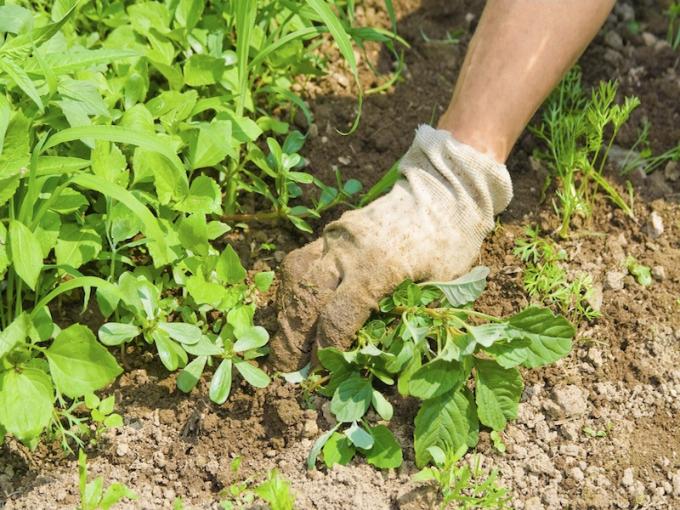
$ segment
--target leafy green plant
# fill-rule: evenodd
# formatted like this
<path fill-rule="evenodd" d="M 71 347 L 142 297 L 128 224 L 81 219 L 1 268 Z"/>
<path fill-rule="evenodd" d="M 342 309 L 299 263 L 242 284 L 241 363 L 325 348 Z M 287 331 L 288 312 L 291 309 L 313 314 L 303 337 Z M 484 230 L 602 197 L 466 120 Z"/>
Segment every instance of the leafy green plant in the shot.
<path fill-rule="evenodd" d="M 667 12 L 668 20 L 669 20 L 667 34 L 667 40 L 668 42 L 674 50 L 680 48 L 680 2 L 674 1 L 669 7 Z"/>
<path fill-rule="evenodd" d="M 102 477 L 98 477 L 90 482 L 87 481 L 88 476 L 87 467 L 87 455 L 80 449 L 78 458 L 79 474 L 79 485 L 80 501 L 79 510 L 107 510 L 113 507 L 124 499 L 133 500 L 137 500 L 138 496 L 124 484 L 120 483 L 111 483 L 104 491 L 104 481 Z"/>
<path fill-rule="evenodd" d="M 574 328 L 565 318 L 551 314 L 550 310 L 532 306 L 508 318 L 502 319 L 474 310 L 471 306 L 485 288 L 488 268 L 478 266 L 468 274 L 452 282 L 426 282 L 418 285 L 406 280 L 392 295 L 381 302 L 379 317 L 366 324 L 358 334 L 356 346 L 346 353 L 329 347 L 318 352 L 322 370 L 311 374 L 303 383 L 307 389 L 317 389 L 321 394 L 332 398 L 330 409 L 339 423 L 317 440 L 308 458 L 308 467 L 313 468 L 321 452 L 327 465 L 348 463 L 356 453 L 361 453 L 369 463 L 381 468 L 398 467 L 402 461 L 401 447 L 389 428 L 375 420 L 386 422 L 392 418 L 392 405 L 383 393 L 387 387 L 395 386 L 401 395 L 414 397 L 422 401 L 415 419 L 414 442 L 416 464 L 422 467 L 432 460 L 432 446 L 447 452 L 477 445 L 480 424 L 491 429 L 501 447 L 500 435 L 508 421 L 515 418 L 523 387 L 519 366 L 534 368 L 554 362 L 567 354 L 571 348 Z M 373 420 L 368 413 L 371 407 L 378 416 Z"/>
<path fill-rule="evenodd" d="M 638 284 L 645 286 L 650 286 L 653 282 L 653 280 L 651 272 L 651 268 L 640 263 L 632 256 L 628 256 L 625 261 L 625 265 L 629 273 L 634 277 Z"/>
<path fill-rule="evenodd" d="M 0 440 L 8 433 L 32 447 L 46 428 L 59 434 L 68 449 L 83 428 L 79 409 L 84 398 L 110 384 L 123 369 L 88 328 L 78 323 L 61 328 L 79 305 L 90 306 L 94 288 L 100 313 L 110 321 L 98 333 L 105 344 L 150 343 L 168 369 L 183 368 L 179 387 L 190 391 L 206 365 L 218 360 L 210 397 L 219 402 L 228 396 L 232 363 L 243 377 L 257 387 L 269 379 L 248 361 L 262 354 L 267 337 L 252 322 L 252 293 L 266 288 L 272 276 L 263 273 L 248 280 L 236 254 L 222 239 L 234 223 L 267 218 L 287 219 L 300 229 L 312 231 L 307 219 L 340 202 L 353 200 L 360 189 L 359 181 L 338 179 L 334 186 L 322 183 L 308 171 L 300 152 L 306 137 L 290 123 L 298 110 L 312 123 L 310 108 L 293 92 L 294 81 L 324 73 L 325 60 L 317 46 L 332 38 L 355 77 L 358 73 L 353 45 L 376 40 L 392 48 L 398 36 L 386 30 L 351 26 L 352 3 L 313 0 L 290 2 L 282 0 L 206 1 L 201 0 L 153 1 L 44 2 L 35 0 L 0 6 L 0 336 Z M 302 201 L 302 184 L 318 188 L 318 201 Z"/>
<path fill-rule="evenodd" d="M 589 97 L 582 89 L 580 70 L 576 67 L 570 71 L 547 101 L 538 126 L 529 127 L 545 146 L 543 150 L 536 151 L 535 156 L 546 163 L 549 171 L 544 190 L 555 180 L 557 188 L 555 208 L 562 218 L 559 234 L 563 237 L 568 235 L 572 218 L 577 215 L 587 218 L 591 215 L 593 202 L 600 187 L 612 202 L 632 217 L 632 208 L 603 174 L 609 151 L 621 127 L 627 120 L 631 113 L 640 103 L 637 97 L 627 97 L 622 104 L 614 104 L 618 87 L 616 82 L 601 82 L 597 88 L 593 89 Z"/>
<path fill-rule="evenodd" d="M 591 320 L 600 316 L 599 312 L 593 309 L 589 303 L 594 291 L 591 275 L 585 274 L 580 274 L 574 277 L 569 277 L 566 270 L 562 265 L 568 255 L 553 242 L 540 236 L 537 228 L 526 227 L 525 232 L 526 238 L 518 239 L 515 244 L 514 252 L 526 265 L 523 276 L 523 282 L 525 290 L 534 301 L 550 306 L 554 306 L 563 314 L 577 321 L 581 319 Z"/>
<path fill-rule="evenodd" d="M 295 503 L 295 497 L 290 488 L 290 484 L 275 468 L 267 473 L 267 477 L 261 484 L 256 484 L 249 478 L 243 481 L 232 484 L 221 494 L 229 498 L 222 501 L 219 505 L 225 510 L 232 510 L 235 508 L 240 508 L 245 505 L 252 505 L 257 498 L 267 503 L 270 510 L 293 510 Z M 232 475 L 236 475 L 239 470 L 241 462 L 241 457 L 236 457 L 231 463 L 230 467 Z"/>
<path fill-rule="evenodd" d="M 439 508 L 443 510 L 453 504 L 455 508 L 462 510 L 471 509 L 489 509 L 500 510 L 509 508 L 510 495 L 507 489 L 499 486 L 497 481 L 498 473 L 494 469 L 487 477 L 481 466 L 481 461 L 478 455 L 473 456 L 470 464 L 461 460 L 467 448 L 463 447 L 455 452 L 448 450 L 447 452 L 434 445 L 430 450 L 434 465 L 424 468 L 412 477 L 416 481 L 435 483 L 441 496 Z"/>

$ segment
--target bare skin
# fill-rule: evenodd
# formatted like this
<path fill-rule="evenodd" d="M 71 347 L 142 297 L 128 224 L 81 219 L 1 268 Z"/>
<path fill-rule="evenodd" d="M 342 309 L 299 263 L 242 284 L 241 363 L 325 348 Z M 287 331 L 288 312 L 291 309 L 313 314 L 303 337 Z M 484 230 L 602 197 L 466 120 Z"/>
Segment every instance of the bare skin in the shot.
<path fill-rule="evenodd" d="M 438 123 L 438 131 L 420 128 L 411 150 L 400 161 L 405 178 L 394 189 L 365 208 L 345 213 L 343 217 L 327 226 L 322 237 L 286 257 L 281 267 L 281 284 L 278 294 L 278 331 L 271 343 L 271 364 L 284 372 L 301 368 L 319 347 L 349 348 L 355 334 L 383 296 L 390 293 L 405 277 L 416 281 L 452 278 L 464 273 L 476 259 L 483 238 L 493 225 L 493 215 L 506 207 L 512 195 L 510 177 L 502 164 L 533 114 L 592 39 L 614 5 L 614 0 L 490 0 L 485 8 L 463 64 L 450 105 Z"/>
<path fill-rule="evenodd" d="M 439 121 L 438 127 L 452 132 L 454 137 L 501 162 L 505 162 L 513 146 L 535 112 L 569 68 L 573 65 L 605 21 L 614 4 L 614 0 L 490 0 L 487 4 L 471 41 L 448 108 Z"/>

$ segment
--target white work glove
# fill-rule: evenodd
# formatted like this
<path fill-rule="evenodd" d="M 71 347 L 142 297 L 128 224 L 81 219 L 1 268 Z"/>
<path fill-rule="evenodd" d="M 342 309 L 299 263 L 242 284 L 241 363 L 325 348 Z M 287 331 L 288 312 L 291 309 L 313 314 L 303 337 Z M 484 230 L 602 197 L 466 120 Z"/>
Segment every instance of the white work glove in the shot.
<path fill-rule="evenodd" d="M 416 281 L 433 280 L 446 281 L 465 273 L 477 258 L 483 238 L 493 229 L 494 215 L 505 209 L 512 197 L 512 184 L 506 167 L 474 149 L 455 140 L 449 132 L 424 125 L 417 129 L 414 142 L 400 162 L 400 170 L 405 178 L 396 183 L 392 190 L 366 207 L 347 212 L 326 227 L 321 238 L 291 253 L 284 259 L 281 270 L 281 285 L 278 292 L 278 330 L 271 343 L 271 363 L 277 370 L 292 371 L 305 365 L 316 348 L 335 346 L 341 349 L 349 348 L 355 334 L 376 308 L 379 300 L 388 294 L 406 278 Z"/>

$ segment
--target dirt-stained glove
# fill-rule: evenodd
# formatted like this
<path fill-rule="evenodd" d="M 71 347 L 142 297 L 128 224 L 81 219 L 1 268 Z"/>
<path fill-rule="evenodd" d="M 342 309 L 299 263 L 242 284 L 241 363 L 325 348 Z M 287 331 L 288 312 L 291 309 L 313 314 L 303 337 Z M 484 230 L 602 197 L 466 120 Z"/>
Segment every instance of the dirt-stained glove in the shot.
<path fill-rule="evenodd" d="M 281 270 L 281 285 L 278 292 L 278 312 L 279 330 L 271 342 L 271 363 L 277 370 L 288 371 L 299 369 L 307 363 L 314 349 L 331 346 L 345 349 L 349 347 L 357 330 L 364 324 L 380 299 L 388 294 L 406 278 L 416 281 L 431 280 L 450 280 L 465 273 L 477 258 L 482 241 L 494 225 L 494 216 L 507 206 L 512 196 L 512 184 L 506 167 L 474 149 L 455 140 L 449 132 L 424 125 L 417 129 L 414 142 L 400 162 L 400 170 L 405 179 L 400 180 L 389 193 L 363 208 L 347 212 L 326 227 L 321 238 L 291 253 L 284 259 Z"/>

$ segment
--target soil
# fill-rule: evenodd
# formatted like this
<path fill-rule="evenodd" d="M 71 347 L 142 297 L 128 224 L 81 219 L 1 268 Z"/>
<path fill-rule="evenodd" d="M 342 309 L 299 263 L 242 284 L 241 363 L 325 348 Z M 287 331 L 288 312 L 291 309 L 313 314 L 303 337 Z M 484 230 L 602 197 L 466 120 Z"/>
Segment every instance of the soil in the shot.
<path fill-rule="evenodd" d="M 498 468 L 502 483 L 511 490 L 514 509 L 680 508 L 680 430 L 677 425 L 680 402 L 680 179 L 662 169 L 648 176 L 635 177 L 635 219 L 628 218 L 606 201 L 598 202 L 591 221 L 580 225 L 572 239 L 560 242 L 568 254 L 569 270 L 590 273 L 598 287 L 602 319 L 581 324 L 572 354 L 552 367 L 524 372 L 526 386 L 518 417 L 505 432 L 506 454 L 495 452 L 484 433 L 478 449 L 487 468 Z M 320 398 L 304 399 L 297 387 L 277 382 L 263 391 L 238 386 L 225 406 L 210 403 L 205 379 L 188 397 L 176 390 L 175 381 L 149 353 L 138 356 L 131 352 L 124 358 L 128 369 L 112 389 L 126 422 L 122 428 L 107 432 L 89 452 L 90 475 L 128 484 L 141 498 L 118 508 L 171 508 L 177 496 L 190 508 L 218 508 L 221 491 L 247 476 L 259 481 L 274 466 L 291 482 L 300 509 L 407 509 L 434 508 L 433 492 L 409 481 L 414 471 L 411 428 L 414 405 L 393 395 L 396 412 L 392 425 L 405 450 L 405 464 L 398 470 L 378 471 L 358 460 L 350 466 L 307 472 L 303 461 L 317 436 L 330 426 L 326 402 Z M 359 129 L 351 137 L 338 134 L 352 122 L 356 104 L 350 76 L 332 51 L 328 51 L 331 73 L 328 79 L 302 84 L 316 119 L 305 154 L 312 171 L 330 181 L 337 167 L 345 178 L 356 177 L 369 187 L 407 149 L 417 124 L 432 122 L 444 109 L 470 37 L 481 11 L 482 2 L 435 0 L 395 0 L 400 34 L 409 42 L 403 79 L 383 94 L 366 97 Z M 621 2 L 580 62 L 588 87 L 603 79 L 619 79 L 621 95 L 637 95 L 642 102 L 616 144 L 630 148 L 644 120 L 651 122 L 649 141 L 657 154 L 680 143 L 680 55 L 664 43 L 666 24 L 661 14 L 668 2 Z M 537 142 L 528 133 L 521 138 L 508 163 L 516 190 L 514 199 L 485 244 L 480 262 L 491 268 L 490 284 L 479 305 L 482 310 L 496 314 L 514 313 L 528 302 L 521 285 L 521 263 L 512 253 L 513 243 L 527 225 L 539 225 L 546 233 L 558 226 L 550 201 L 540 202 L 540 187 L 546 172 L 529 158 Z M 73 457 L 65 457 L 57 445 L 41 445 L 32 453 L 10 439 L 0 450 L 0 509 L 73 508 L 78 504 L 77 466 Z M 277 266 L 285 253 L 313 238 L 279 227 L 256 227 L 244 233 L 238 252 L 260 268 Z M 620 271 L 627 254 L 656 269 L 654 285 L 644 288 L 627 275 L 619 291 L 604 286 L 609 272 Z M 362 60 L 362 84 L 367 88 L 383 82 L 392 65 L 389 53 L 371 45 Z M 369 1 L 356 8 L 358 23 L 388 25 L 387 16 L 379 2 Z M 652 238 L 648 224 L 653 211 L 662 217 L 664 232 Z M 277 243 L 278 251 L 266 257 L 253 248 L 264 240 Z M 275 325 L 273 307 L 265 302 L 260 320 L 268 327 Z M 233 476 L 229 466 L 235 456 L 243 457 L 242 470 Z M 342 211 L 335 209 L 315 226 L 319 229 Z M 459 28 L 463 32 L 457 45 L 445 40 Z M 631 18 L 638 22 L 639 34 L 629 31 Z M 371 62 L 379 72 L 377 79 L 366 63 Z M 80 322 L 96 321 L 96 317 L 79 317 Z"/>

